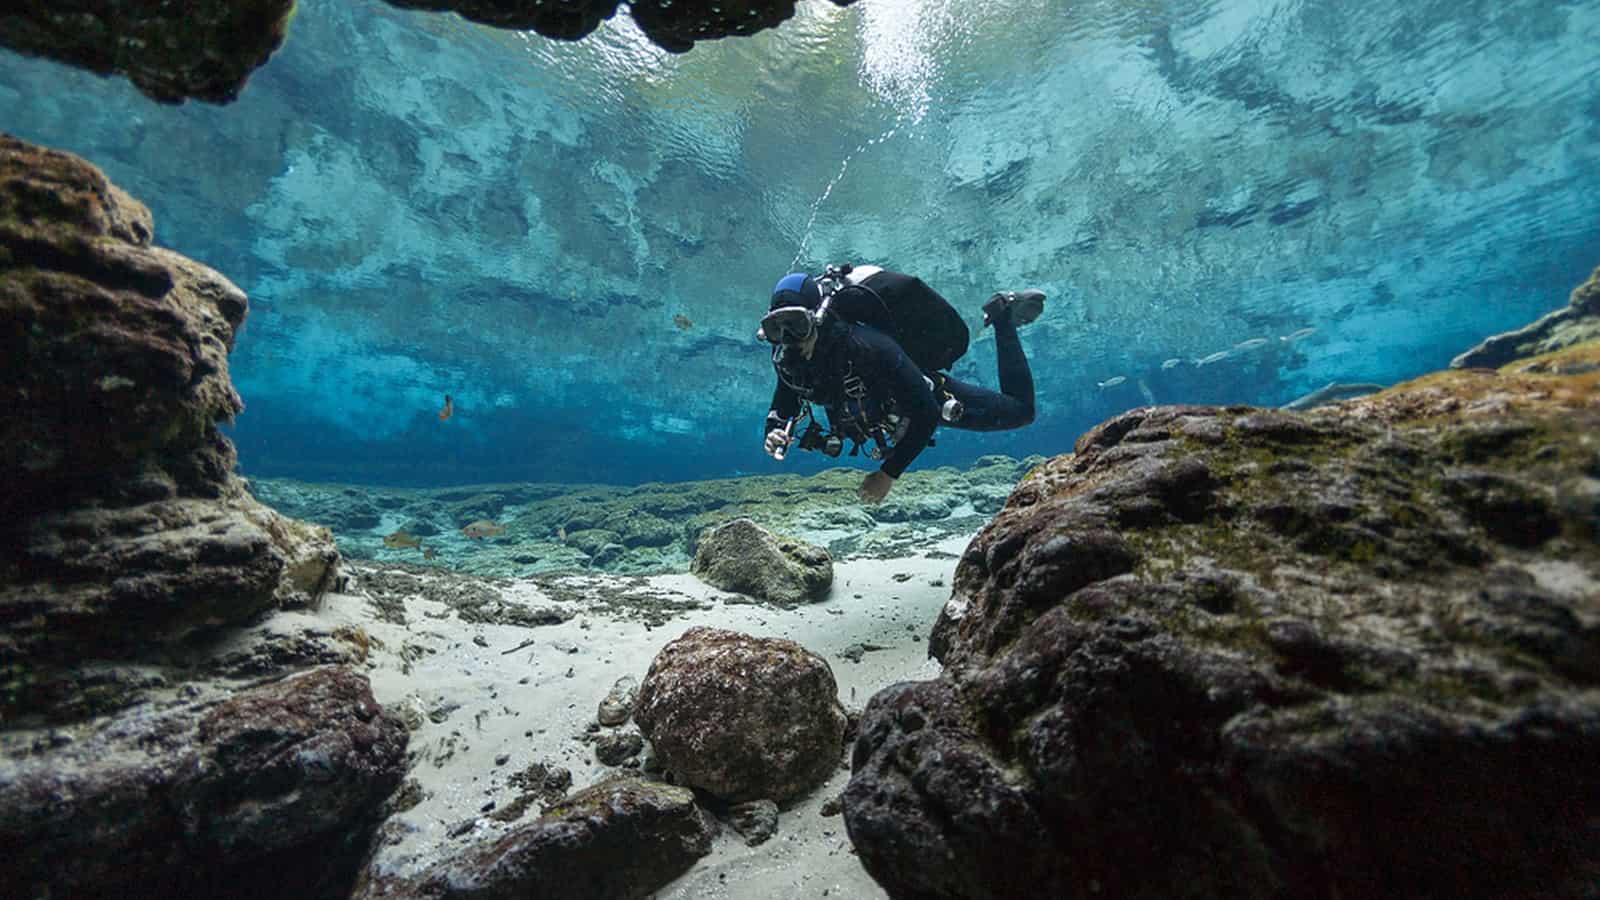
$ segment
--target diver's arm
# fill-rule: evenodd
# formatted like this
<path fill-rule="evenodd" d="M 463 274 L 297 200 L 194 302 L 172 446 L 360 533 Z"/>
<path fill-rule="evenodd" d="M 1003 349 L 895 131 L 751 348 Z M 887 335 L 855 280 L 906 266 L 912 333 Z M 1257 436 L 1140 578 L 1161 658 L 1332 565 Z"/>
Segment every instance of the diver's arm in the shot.
<path fill-rule="evenodd" d="M 881 471 L 893 478 L 898 478 L 924 448 L 932 437 L 939 418 L 939 410 L 930 385 L 920 368 L 909 358 L 895 341 L 881 334 L 862 329 L 863 341 L 877 361 L 875 368 L 888 386 L 897 412 L 910 420 L 904 434 L 883 461 Z"/>
<path fill-rule="evenodd" d="M 799 414 L 800 406 L 798 395 L 790 387 L 779 380 L 776 386 L 763 431 L 764 435 L 774 429 L 781 429 Z"/>

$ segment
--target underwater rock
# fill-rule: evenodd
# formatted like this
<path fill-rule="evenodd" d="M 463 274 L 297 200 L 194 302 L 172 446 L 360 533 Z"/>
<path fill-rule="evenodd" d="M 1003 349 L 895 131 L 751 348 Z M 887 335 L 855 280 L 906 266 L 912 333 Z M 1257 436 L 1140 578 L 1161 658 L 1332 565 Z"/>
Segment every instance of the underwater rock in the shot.
<path fill-rule="evenodd" d="M 696 41 L 739 35 L 750 35 L 775 26 L 794 16 L 795 0 L 682 0 L 652 1 L 629 4 L 630 13 L 640 29 L 655 45 L 677 54 L 692 49 Z M 578 40 L 590 34 L 603 21 L 615 14 L 619 0 L 589 0 L 548 5 L 536 0 L 386 0 L 393 5 L 412 9 L 451 10 L 470 20 L 498 27 L 534 31 L 546 37 L 565 40 Z M 854 0 L 832 0 L 838 6 L 848 6 Z"/>
<path fill-rule="evenodd" d="M 799 797 L 826 780 L 838 765 L 846 722 L 831 669 L 823 658 L 790 641 L 696 626 L 658 652 L 641 687 L 633 716 L 661 762 L 678 780 L 730 803 L 769 798 L 781 803 Z"/>
<path fill-rule="evenodd" d="M 623 676 L 616 681 L 611 689 L 599 704 L 597 720 L 603 726 L 618 726 L 627 722 L 631 716 L 637 693 L 637 680 L 631 676 Z"/>
<path fill-rule="evenodd" d="M 69 0 L 50 4 L 27 4 L 0 14 L 0 44 L 22 53 L 48 58 L 100 74 L 124 76 L 150 98 L 171 104 L 192 98 L 221 104 L 236 100 L 250 75 L 282 45 L 296 9 L 295 0 L 203 0 L 173 5 L 125 0 Z M 643 33 L 658 46 L 675 53 L 687 52 L 698 41 L 753 34 L 780 24 L 794 15 L 796 0 L 660 0 L 628 5 L 631 15 Z M 585 37 L 616 13 L 620 0 L 569 0 L 547 4 L 539 0 L 386 0 L 393 6 L 409 9 L 455 12 L 469 20 L 501 28 L 535 31 L 546 38 L 574 41 Z M 854 0 L 832 0 L 838 6 L 848 6 Z"/>
<path fill-rule="evenodd" d="M 796 604 L 821 598 L 832 584 L 832 562 L 827 550 L 797 540 L 776 535 L 747 518 L 738 518 L 708 530 L 700 536 L 690 571 L 708 584 L 720 589 L 782 604 Z"/>
<path fill-rule="evenodd" d="M 891 497 L 867 508 L 868 514 L 878 522 L 893 522 L 930 521 L 946 518 L 959 503 L 958 498 L 949 495 L 924 493 L 912 495 Z"/>
<path fill-rule="evenodd" d="M 209 696 L 160 713 L 141 708 L 102 722 L 76 740 L 38 755 L 15 751 L 15 742 L 0 759 L 0 893 L 9 896 L 334 896 L 347 894 L 364 857 L 383 802 L 401 783 L 405 772 L 406 728 L 374 701 L 366 678 L 344 667 L 326 667 L 217 699 Z"/>
<path fill-rule="evenodd" d="M 233 679 L 262 678 L 325 665 L 360 665 L 366 662 L 371 650 L 372 640 L 362 627 L 344 626 L 330 632 L 320 627 L 302 625 L 288 629 L 263 627 L 232 635 L 211 650 L 201 664 L 208 676 Z"/>
<path fill-rule="evenodd" d="M 0 376 L 0 394 L 13 412 L 0 426 L 0 510 L 8 524 L 16 515 L 73 506 L 90 497 L 130 503 L 163 499 L 178 494 L 216 494 L 232 473 L 232 449 L 215 428 L 243 408 L 228 378 L 227 356 L 248 309 L 245 295 L 218 273 L 150 243 L 153 227 L 148 210 L 109 182 L 98 169 L 80 158 L 0 136 L 0 319 L 8 323 L 0 342 L 7 364 Z"/>
<path fill-rule="evenodd" d="M 767 841 L 779 830 L 779 808 L 773 800 L 757 800 L 731 806 L 727 813 L 729 823 L 735 831 L 745 838 L 746 846 L 757 846 Z"/>
<path fill-rule="evenodd" d="M 149 3 L 142 0 L 69 0 L 44 4 L 17 4 L 0 15 L 0 43 L 21 53 L 49 58 L 104 75 L 123 75 L 148 96 L 161 102 L 180 102 L 191 97 L 221 104 L 235 100 L 248 77 L 282 44 L 295 9 L 295 0 L 193 0 L 180 4 Z"/>
<path fill-rule="evenodd" d="M 0 717 L 63 712 L 47 684 L 72 682 L 71 666 L 101 658 L 126 659 L 279 608 L 310 605 L 332 584 L 340 560 L 328 530 L 287 519 L 252 499 L 234 472 L 234 449 L 217 427 L 242 407 L 228 377 L 228 353 L 248 308 L 245 295 L 218 273 L 153 244 L 150 212 L 80 158 L 0 135 L 0 320 L 8 323 L 0 335 L 0 396 L 13 413 L 0 422 L 0 658 Z"/>
<path fill-rule="evenodd" d="M 559 897 L 572 900 L 631 900 L 648 896 L 687 870 L 710 850 L 715 823 L 695 805 L 691 790 L 625 776 L 600 782 L 552 806 L 538 819 L 432 865 L 415 878 L 405 879 L 368 870 L 352 896 L 358 900 L 393 898 L 436 900 L 475 897 Z"/>
<path fill-rule="evenodd" d="M 1500 367 L 1517 360 L 1544 354 L 1588 341 L 1600 339 L 1600 268 L 1597 268 L 1586 282 L 1573 290 L 1568 305 L 1550 313 L 1523 328 L 1490 337 L 1475 347 L 1455 357 L 1449 365 L 1454 368 Z"/>
<path fill-rule="evenodd" d="M 621 766 L 627 761 L 636 757 L 642 752 L 644 745 L 642 735 L 631 729 L 620 729 L 603 732 L 595 737 L 594 746 L 596 760 L 606 766 Z"/>
<path fill-rule="evenodd" d="M 1296 415 L 1247 408 L 1157 407 L 1126 412 L 1085 434 L 1072 453 L 1035 468 L 965 551 L 930 646 L 947 668 L 938 680 L 896 685 L 873 697 L 862 717 L 843 809 L 860 860 L 892 896 L 945 897 L 1591 897 L 1600 857 L 1593 830 L 1600 809 L 1600 559 L 1594 506 L 1573 486 L 1593 477 L 1600 407 L 1600 341 L 1516 367 L 1437 373 L 1365 398 Z"/>

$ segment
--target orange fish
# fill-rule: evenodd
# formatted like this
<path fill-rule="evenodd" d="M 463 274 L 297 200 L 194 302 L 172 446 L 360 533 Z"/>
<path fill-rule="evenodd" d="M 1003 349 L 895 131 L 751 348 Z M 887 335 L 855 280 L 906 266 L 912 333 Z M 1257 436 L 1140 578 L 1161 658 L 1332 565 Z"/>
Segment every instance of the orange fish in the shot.
<path fill-rule="evenodd" d="M 451 396 L 447 394 L 445 396 L 443 406 L 438 413 L 438 419 L 442 422 L 448 420 L 453 414 L 453 401 Z"/>
<path fill-rule="evenodd" d="M 496 536 L 505 533 L 505 527 L 488 520 L 479 520 L 462 527 L 461 532 L 467 537 L 473 539 L 479 539 Z"/>

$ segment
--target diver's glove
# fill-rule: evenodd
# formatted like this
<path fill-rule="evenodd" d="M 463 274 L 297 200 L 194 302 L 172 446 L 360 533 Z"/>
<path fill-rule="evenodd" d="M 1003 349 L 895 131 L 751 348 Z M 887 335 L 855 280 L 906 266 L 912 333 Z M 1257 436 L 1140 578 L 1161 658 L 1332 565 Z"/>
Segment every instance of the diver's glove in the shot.
<path fill-rule="evenodd" d="M 770 430 L 765 437 L 764 449 L 766 454 L 777 460 L 782 460 L 786 452 L 788 444 L 788 438 L 782 430 Z"/>

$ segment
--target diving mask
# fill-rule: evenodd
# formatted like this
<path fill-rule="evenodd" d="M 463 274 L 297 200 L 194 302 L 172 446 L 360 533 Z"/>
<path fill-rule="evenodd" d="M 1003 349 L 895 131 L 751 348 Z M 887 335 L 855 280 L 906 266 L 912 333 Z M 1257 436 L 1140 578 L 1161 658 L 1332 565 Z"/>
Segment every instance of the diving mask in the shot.
<path fill-rule="evenodd" d="M 757 334 L 758 338 L 777 344 L 799 344 L 811 337 L 815 333 L 816 323 L 809 308 L 798 306 L 788 306 L 774 309 L 764 316 Z"/>

